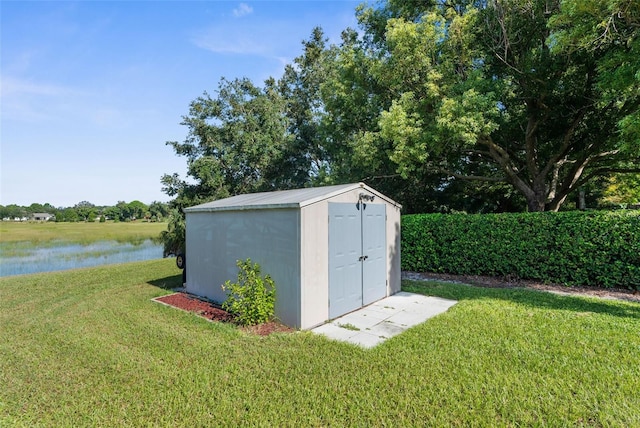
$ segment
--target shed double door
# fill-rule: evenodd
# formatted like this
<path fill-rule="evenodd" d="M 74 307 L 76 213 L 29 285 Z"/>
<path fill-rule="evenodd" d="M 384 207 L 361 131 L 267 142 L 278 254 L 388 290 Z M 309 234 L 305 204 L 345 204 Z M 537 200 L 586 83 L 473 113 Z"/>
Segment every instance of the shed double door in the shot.
<path fill-rule="evenodd" d="M 337 203 L 329 203 L 329 315 L 332 319 L 374 302 L 386 296 L 386 204 L 365 204 L 361 202 L 357 204 Z"/>

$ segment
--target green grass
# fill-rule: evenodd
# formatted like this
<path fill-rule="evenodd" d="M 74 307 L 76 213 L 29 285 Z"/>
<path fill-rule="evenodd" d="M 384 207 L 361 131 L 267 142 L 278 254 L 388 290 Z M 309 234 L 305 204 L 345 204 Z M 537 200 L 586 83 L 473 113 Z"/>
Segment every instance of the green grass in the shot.
<path fill-rule="evenodd" d="M 114 240 L 120 242 L 133 242 L 158 237 L 161 231 L 166 229 L 166 223 L 136 222 L 121 222 L 117 223 L 111 222 L 83 222 L 73 223 L 63 222 L 59 223 L 53 222 L 0 222 L 0 243 L 8 243 L 29 242 L 33 245 L 40 247 L 48 245 L 55 245 L 56 241 L 84 244 L 96 241 L 107 241 Z"/>
<path fill-rule="evenodd" d="M 194 315 L 152 302 L 151 298 L 167 293 L 163 287 L 178 286 L 180 275 L 171 259 L 0 279 L 0 426 L 445 426 L 640 426 L 640 304 L 561 296 L 534 291 L 475 288 L 463 285 L 405 281 L 404 290 L 460 300 L 448 311 L 368 351 L 306 332 L 259 337 L 246 334 L 230 325 L 209 322 Z"/>

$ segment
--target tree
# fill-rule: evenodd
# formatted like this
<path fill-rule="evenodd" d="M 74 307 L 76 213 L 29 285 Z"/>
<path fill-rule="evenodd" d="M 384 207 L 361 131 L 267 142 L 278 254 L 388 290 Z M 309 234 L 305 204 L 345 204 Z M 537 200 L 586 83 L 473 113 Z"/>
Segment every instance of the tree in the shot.
<path fill-rule="evenodd" d="M 42 207 L 43 209 L 42 213 L 43 212 L 47 213 L 56 214 L 58 210 L 57 208 L 53 206 L 49 203 L 45 203 Z"/>
<path fill-rule="evenodd" d="M 162 221 L 162 219 L 166 217 L 169 213 L 169 208 L 167 203 L 157 201 L 153 201 L 149 206 L 149 210 L 152 220 L 158 221 Z"/>
<path fill-rule="evenodd" d="M 77 210 L 73 208 L 65 208 L 65 209 L 58 210 L 60 211 L 56 214 L 56 222 L 76 222 L 80 220 L 80 216 L 78 214 Z"/>
<path fill-rule="evenodd" d="M 0 206 L 0 219 L 8 218 L 12 220 L 16 218 L 20 219 L 26 217 L 28 211 L 23 207 L 19 206 L 15 204 L 11 204 L 4 207 Z"/>
<path fill-rule="evenodd" d="M 287 142 L 286 125 L 284 114 L 284 103 L 272 79 L 266 80 L 264 88 L 259 88 L 247 79 L 226 80 L 222 78 L 215 99 L 206 93 L 191 103 L 189 115 L 184 117 L 182 123 L 190 130 L 184 143 L 173 141 L 167 143 L 173 147 L 177 155 L 187 157 L 188 173 L 193 182 L 186 182 L 176 174 L 171 175 L 165 174 L 162 179 L 163 189 L 169 196 L 177 196 L 175 204 L 180 205 L 225 197 L 237 194 L 277 189 L 282 178 L 279 169 Z"/>
<path fill-rule="evenodd" d="M 554 36 L 558 41 L 555 45 L 557 51 L 572 54 L 583 51 L 594 52 L 602 58 L 598 63 L 598 88 L 609 102 L 614 98 L 618 99 L 624 113 L 619 125 L 623 133 L 632 140 L 638 141 L 640 137 L 640 112 L 633 101 L 638 95 L 640 84 L 640 6 L 636 0 L 561 0 L 561 13 L 550 17 L 549 26 L 555 30 Z"/>
<path fill-rule="evenodd" d="M 640 174 L 629 174 L 623 175 L 617 174 L 608 178 L 607 183 L 602 196 L 602 203 L 609 205 L 615 205 L 622 206 L 640 204 Z"/>
<path fill-rule="evenodd" d="M 128 207 L 129 218 L 133 220 L 137 219 L 144 218 L 145 214 L 148 210 L 147 205 L 138 200 L 134 200 L 127 205 Z"/>
<path fill-rule="evenodd" d="M 117 206 L 109 206 L 111 207 L 106 207 L 103 211 L 103 215 L 108 219 L 115 221 L 120 221 L 121 219 L 122 213 L 119 207 Z"/>
<path fill-rule="evenodd" d="M 163 244 L 163 257 L 167 257 L 170 255 L 184 254 L 186 246 L 185 242 L 186 226 L 184 214 L 179 208 L 174 208 L 170 210 L 167 230 L 162 231 L 160 234 L 160 240 Z"/>
<path fill-rule="evenodd" d="M 41 213 L 45 212 L 45 209 L 43 205 L 38 203 L 33 203 L 28 207 L 27 208 L 27 212 L 31 214 L 36 213 Z"/>
<path fill-rule="evenodd" d="M 367 55 L 367 47 L 363 46 L 355 31 L 348 29 L 343 32 L 341 45 L 330 50 L 331 65 L 328 78 L 320 88 L 324 105 L 324 113 L 322 119 L 322 131 L 325 135 L 327 149 L 330 155 L 330 172 L 332 181 L 342 182 L 347 181 L 358 181 L 370 176 L 397 176 L 393 167 L 389 168 L 388 158 L 384 154 L 384 146 L 367 147 L 365 133 L 377 127 L 378 114 L 388 105 L 383 83 L 378 81 L 370 71 L 375 65 L 375 59 Z"/>
<path fill-rule="evenodd" d="M 396 163 L 389 160 L 394 148 L 392 140 L 380 139 L 380 115 L 390 108 L 396 96 L 402 92 L 402 87 L 396 80 L 403 81 L 398 76 L 382 74 L 381 60 L 386 54 L 382 51 L 378 54 L 371 54 L 376 50 L 371 47 L 383 37 L 387 16 L 375 14 L 380 10 L 370 9 L 360 9 L 361 15 L 371 12 L 380 19 L 381 35 L 375 35 L 373 30 L 360 37 L 354 30 L 348 29 L 343 32 L 341 45 L 328 47 L 326 57 L 327 77 L 321 85 L 321 90 L 323 105 L 320 130 L 323 136 L 330 172 L 325 182 L 343 182 L 364 181 L 400 202 L 404 213 L 466 211 L 477 212 L 522 210 L 521 198 L 504 185 L 456 182 L 438 172 L 416 167 L 411 173 L 401 174 Z"/>
<path fill-rule="evenodd" d="M 82 201 L 74 206 L 74 209 L 80 219 L 84 221 L 91 221 L 95 220 L 96 214 L 96 209 L 95 205 L 87 201 Z M 78 221 L 76 220 L 66 220 L 69 221 Z"/>
<path fill-rule="evenodd" d="M 391 98 L 385 88 L 385 82 L 376 78 L 372 72 L 376 65 L 376 59 L 367 54 L 368 49 L 354 30 L 348 29 L 342 32 L 342 41 L 340 45 L 328 47 L 323 55 L 325 77 L 320 85 L 320 92 L 322 104 L 318 130 L 323 143 L 326 160 L 326 174 L 317 182 L 328 183 L 339 183 L 363 181 L 390 195 L 403 204 L 405 212 L 436 210 L 433 199 L 424 196 L 437 187 L 443 179 L 427 174 L 416 174 L 409 177 L 402 177 L 396 170 L 396 166 L 389 161 L 388 152 L 390 145 L 381 144 L 375 145 L 369 144 L 370 131 L 378 129 L 378 118 L 381 112 L 391 104 Z"/>
<path fill-rule="evenodd" d="M 283 163 L 280 170 L 282 186 L 291 188 L 302 187 L 312 182 L 325 182 L 329 173 L 329 157 L 321 127 L 324 106 L 321 95 L 321 85 L 329 76 L 329 52 L 326 47 L 326 40 L 321 28 L 315 27 L 312 32 L 310 39 L 303 42 L 303 54 L 285 67 L 284 75 L 278 82 L 278 90 L 284 102 L 288 137 L 283 152 Z"/>
<path fill-rule="evenodd" d="M 123 221 L 132 217 L 132 213 L 129 204 L 124 201 L 118 201 L 115 207 L 118 211 L 120 213 L 119 216 L 119 221 Z"/>
<path fill-rule="evenodd" d="M 385 87 L 368 92 L 383 100 L 384 109 L 376 116 L 377 125 L 361 133 L 357 151 L 369 156 L 374 166 L 386 155 L 396 171 L 406 178 L 435 173 L 451 178 L 498 184 L 507 183 L 523 196 L 530 211 L 557 210 L 571 193 L 592 180 L 613 173 L 640 171 L 640 141 L 637 137 L 638 124 L 640 56 L 638 52 L 638 2 L 608 0 L 605 7 L 595 7 L 596 1 L 590 1 L 582 8 L 581 1 L 503 0 L 484 1 L 418 2 L 398 0 L 388 2 L 381 9 L 361 8 L 358 16 L 365 32 L 362 61 L 370 61 L 368 81 L 383 82 Z M 602 22 L 616 22 L 604 32 L 611 35 L 593 40 L 588 38 L 603 33 Z M 610 73 L 621 60 L 623 66 L 614 73 Z"/>

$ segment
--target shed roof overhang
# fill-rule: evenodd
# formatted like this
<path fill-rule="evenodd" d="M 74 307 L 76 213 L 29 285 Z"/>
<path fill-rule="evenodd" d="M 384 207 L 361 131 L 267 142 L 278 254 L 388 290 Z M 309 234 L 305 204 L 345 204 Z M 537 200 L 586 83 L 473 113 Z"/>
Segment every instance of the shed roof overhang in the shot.
<path fill-rule="evenodd" d="M 353 190 L 364 189 L 378 197 L 401 209 L 401 205 L 370 187 L 363 183 L 352 183 L 348 184 L 267 192 L 244 194 L 218 200 L 198 205 L 184 209 L 184 213 L 205 212 L 230 211 L 249 210 L 301 208 L 333 197 Z"/>

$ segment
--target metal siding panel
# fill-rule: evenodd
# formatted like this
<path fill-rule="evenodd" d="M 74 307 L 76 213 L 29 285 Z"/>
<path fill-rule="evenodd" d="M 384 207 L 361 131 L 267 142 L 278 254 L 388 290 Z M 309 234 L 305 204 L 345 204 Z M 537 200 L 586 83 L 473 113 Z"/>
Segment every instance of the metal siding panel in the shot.
<path fill-rule="evenodd" d="M 263 274 L 270 274 L 276 285 L 276 314 L 285 324 L 296 327 L 300 327 L 300 280 L 299 209 L 283 210 L 198 213 L 187 213 L 187 290 L 195 294 L 208 297 L 218 302 L 226 300 L 226 294 L 220 286 L 227 280 L 236 281 L 238 272 L 236 261 L 250 258 L 261 265 Z"/>
<path fill-rule="evenodd" d="M 212 218 L 210 214 L 204 213 L 195 213 L 186 215 L 186 227 L 187 283 L 186 288 L 188 292 L 198 295 L 207 297 L 218 302 L 224 301 L 226 295 L 221 288 L 215 286 L 216 282 L 212 275 L 220 272 L 220 258 L 215 243 L 221 242 L 218 232 L 225 229 L 212 227 Z"/>

